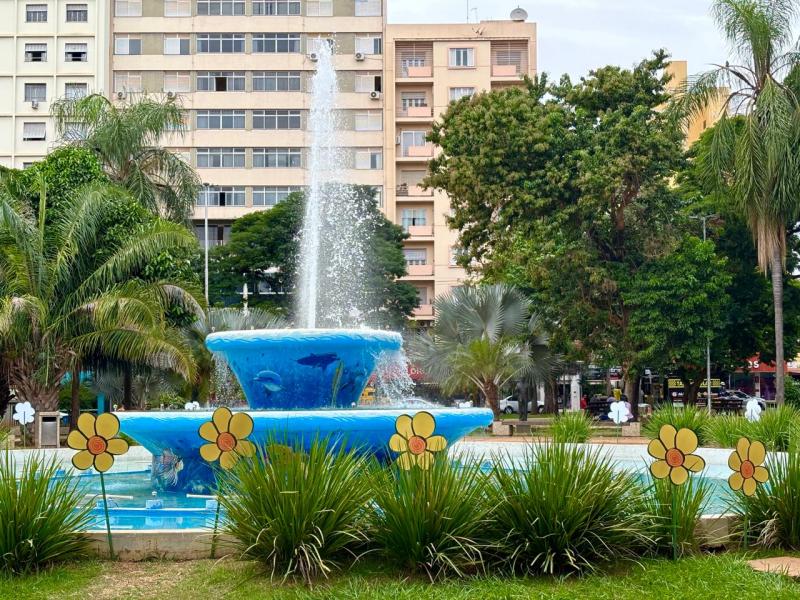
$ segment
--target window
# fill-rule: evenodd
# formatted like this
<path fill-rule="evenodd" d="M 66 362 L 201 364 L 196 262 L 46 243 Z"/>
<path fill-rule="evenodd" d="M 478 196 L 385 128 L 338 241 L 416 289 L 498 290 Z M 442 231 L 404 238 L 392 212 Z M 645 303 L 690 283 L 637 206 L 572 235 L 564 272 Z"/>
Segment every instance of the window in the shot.
<path fill-rule="evenodd" d="M 197 0 L 197 15 L 223 15 L 227 16 L 234 15 L 245 15 L 245 0 Z"/>
<path fill-rule="evenodd" d="M 371 170 L 382 169 L 382 149 L 367 149 L 357 150 L 355 154 L 355 169 L 366 169 Z"/>
<path fill-rule="evenodd" d="M 449 51 L 449 66 L 459 68 L 474 67 L 474 48 L 451 48 Z"/>
<path fill-rule="evenodd" d="M 355 37 L 355 50 L 357 53 L 361 53 L 369 55 L 378 55 L 382 53 L 382 39 L 380 35 L 372 35 L 374 36 L 360 37 Z"/>
<path fill-rule="evenodd" d="M 189 72 L 164 72 L 163 92 L 185 93 L 191 91 L 191 76 Z"/>
<path fill-rule="evenodd" d="M 450 97 L 450 101 L 456 101 L 464 97 L 469 97 L 475 94 L 475 87 L 456 87 L 454 88 L 450 88 L 449 93 Z"/>
<path fill-rule="evenodd" d="M 142 17 L 142 0 L 116 0 L 115 5 L 115 15 L 119 17 Z"/>
<path fill-rule="evenodd" d="M 219 92 L 230 91 L 244 91 L 245 87 L 245 72 L 197 72 L 197 91 L 215 91 Z"/>
<path fill-rule="evenodd" d="M 26 7 L 26 22 L 47 22 L 47 4 L 28 4 Z"/>
<path fill-rule="evenodd" d="M 65 43 L 65 62 L 86 62 L 88 59 L 88 44 L 84 43 Z"/>
<path fill-rule="evenodd" d="M 427 223 L 427 219 L 426 210 L 423 208 L 404 208 L 401 213 L 401 225 L 404 231 L 408 232 L 408 228 L 412 226 L 425 226 Z"/>
<path fill-rule="evenodd" d="M 163 51 L 164 55 L 190 55 L 190 39 L 188 35 L 172 34 L 164 35 L 164 49 Z"/>
<path fill-rule="evenodd" d="M 355 16 L 382 16 L 382 11 L 381 0 L 355 0 Z"/>
<path fill-rule="evenodd" d="M 245 110 L 198 110 L 196 116 L 196 129 L 245 129 Z"/>
<path fill-rule="evenodd" d="M 368 111 L 364 112 L 359 112 L 355 114 L 355 122 L 354 127 L 356 131 L 378 131 L 382 130 L 382 113 L 379 111 Z"/>
<path fill-rule="evenodd" d="M 274 130 L 281 129 L 301 129 L 301 117 L 300 110 L 276 109 L 269 109 L 267 110 L 255 110 L 253 113 L 253 129 L 270 129 Z"/>
<path fill-rule="evenodd" d="M 211 247 L 224 245 L 230 240 L 231 225 L 213 224 L 208 224 L 208 246 Z M 200 243 L 200 247 L 205 247 L 205 225 L 197 225 L 195 228 L 195 233 Z M 223 188 L 219 188 L 219 193 L 224 195 L 235 194 L 240 188 Z M 198 198 L 198 205 L 205 201 Z M 215 201 L 219 202 L 219 197 Z"/>
<path fill-rule="evenodd" d="M 67 122 L 64 127 L 63 138 L 67 141 L 76 141 L 86 139 L 89 129 L 88 125 L 84 123 L 72 122 Z"/>
<path fill-rule="evenodd" d="M 197 148 L 197 168 L 244 168 L 245 164 L 245 148 Z"/>
<path fill-rule="evenodd" d="M 253 148 L 253 168 L 297 168 L 301 167 L 301 148 Z"/>
<path fill-rule="evenodd" d="M 47 98 L 46 88 L 47 89 L 46 83 L 26 83 L 24 87 L 24 100 L 27 102 L 37 101 L 38 102 L 44 102 Z"/>
<path fill-rule="evenodd" d="M 140 92 L 143 90 L 142 85 L 142 77 L 140 72 L 135 72 L 119 71 L 114 73 L 114 92 Z"/>
<path fill-rule="evenodd" d="M 46 124 L 43 122 L 25 122 L 23 125 L 23 132 L 22 137 L 23 141 L 44 141 L 46 138 Z"/>
<path fill-rule="evenodd" d="M 88 22 L 88 4 L 66 4 L 66 22 Z"/>
<path fill-rule="evenodd" d="M 381 75 L 366 73 L 367 74 L 359 73 L 355 77 L 355 92 L 360 93 L 368 93 L 374 91 L 381 91 Z"/>
<path fill-rule="evenodd" d="M 77 99 L 85 97 L 88 93 L 88 83 L 65 83 L 65 97 L 68 99 Z"/>
<path fill-rule="evenodd" d="M 307 0 L 306 5 L 306 16 L 332 16 L 333 13 L 332 8 L 333 3 L 332 0 Z"/>
<path fill-rule="evenodd" d="M 403 131 L 401 134 L 401 143 L 403 151 L 403 156 L 407 156 L 406 152 L 409 147 L 421 147 L 426 145 L 426 139 L 427 131 Z"/>
<path fill-rule="evenodd" d="M 245 206 L 245 188 L 236 186 L 210 186 L 201 190 L 198 196 L 197 206 Z M 201 241 L 203 241 L 202 235 L 204 227 L 200 227 L 201 235 Z M 211 227 L 209 227 L 209 232 L 211 235 Z"/>
<path fill-rule="evenodd" d="M 427 250 L 423 248 L 404 248 L 403 252 L 405 259 L 406 265 L 427 265 Z"/>
<path fill-rule="evenodd" d="M 300 34 L 294 33 L 272 33 L 268 34 L 253 34 L 253 45 L 252 49 L 254 53 L 298 53 L 301 51 L 300 42 Z"/>
<path fill-rule="evenodd" d="M 301 15 L 301 4 L 299 0 L 253 0 L 253 15 Z"/>
<path fill-rule="evenodd" d="M 164 5 L 164 17 L 180 17 L 191 16 L 191 0 L 165 0 Z"/>
<path fill-rule="evenodd" d="M 425 92 L 405 92 L 401 94 L 401 106 L 403 111 L 407 111 L 409 107 L 427 107 L 427 96 Z"/>
<path fill-rule="evenodd" d="M 117 55 L 141 55 L 141 40 L 140 38 L 127 35 L 115 35 L 115 48 L 114 53 Z"/>
<path fill-rule="evenodd" d="M 244 34 L 233 34 L 229 33 L 225 34 L 213 34 L 197 34 L 197 53 L 243 53 L 245 50 L 245 38 Z"/>
<path fill-rule="evenodd" d="M 301 91 L 301 76 L 299 71 L 265 71 L 263 72 L 253 72 L 253 91 Z"/>
<path fill-rule="evenodd" d="M 273 206 L 286 199 L 291 194 L 302 190 L 301 186 L 262 186 L 253 188 L 253 206 Z"/>
<path fill-rule="evenodd" d="M 429 305 L 428 298 L 428 287 L 417 287 L 416 290 L 418 294 L 419 302 L 419 306 L 425 305 Z"/>
<path fill-rule="evenodd" d="M 25 44 L 25 62 L 47 62 L 47 44 Z"/>

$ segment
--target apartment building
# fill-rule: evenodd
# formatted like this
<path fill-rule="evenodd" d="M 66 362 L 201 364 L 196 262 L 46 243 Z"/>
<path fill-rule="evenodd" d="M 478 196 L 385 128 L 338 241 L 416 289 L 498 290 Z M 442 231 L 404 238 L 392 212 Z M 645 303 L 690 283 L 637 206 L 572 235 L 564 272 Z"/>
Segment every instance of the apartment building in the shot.
<path fill-rule="evenodd" d="M 686 147 L 690 146 L 697 141 L 703 132 L 714 125 L 721 117 L 725 108 L 725 100 L 729 93 L 729 88 L 721 88 L 718 96 L 710 101 L 701 114 L 692 117 L 686 128 Z M 681 60 L 674 60 L 668 64 L 666 70 L 672 77 L 667 87 L 668 92 L 674 94 L 684 92 L 688 79 L 688 62 Z"/>
<path fill-rule="evenodd" d="M 408 267 L 408 279 L 419 291 L 420 303 L 414 318 L 421 322 L 434 320 L 433 299 L 463 281 L 466 273 L 456 265 L 458 233 L 448 228 L 446 221 L 451 206 L 447 195 L 439 191 L 425 190 L 420 184 L 427 171 L 427 163 L 438 150 L 425 140 L 432 124 L 447 108 L 450 102 L 476 93 L 522 85 L 522 75 L 534 75 L 536 71 L 536 24 L 525 22 L 525 12 L 517 10 L 509 21 L 485 21 L 475 24 L 388 25 L 386 29 L 385 96 L 385 210 L 388 217 L 403 227 L 409 235 L 404 250 Z"/>
<path fill-rule="evenodd" d="M 49 114 L 52 100 L 64 96 L 79 96 L 107 88 L 109 24 L 108 2 L 104 0 L 1 0 L 0 5 L 0 165 L 23 168 L 40 159 L 58 142 Z"/>

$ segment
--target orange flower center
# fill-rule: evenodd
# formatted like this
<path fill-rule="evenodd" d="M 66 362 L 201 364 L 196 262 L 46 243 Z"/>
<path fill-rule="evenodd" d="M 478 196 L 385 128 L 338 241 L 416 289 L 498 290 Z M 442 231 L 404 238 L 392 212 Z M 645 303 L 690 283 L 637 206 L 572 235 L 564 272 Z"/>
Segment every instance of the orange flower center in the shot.
<path fill-rule="evenodd" d="M 681 451 L 676 448 L 672 448 L 666 452 L 665 459 L 668 465 L 673 468 L 678 467 L 683 465 L 684 461 L 684 455 Z"/>
<path fill-rule="evenodd" d="M 228 452 L 233 450 L 237 444 L 236 438 L 231 434 L 227 432 L 222 432 L 218 437 L 216 443 L 219 449 L 224 452 Z"/>
<path fill-rule="evenodd" d="M 87 442 L 87 448 L 90 453 L 95 456 L 101 454 L 106 451 L 107 447 L 107 443 L 105 439 L 99 436 L 95 435 L 90 438 Z"/>
<path fill-rule="evenodd" d="M 751 461 L 747 460 L 742 462 L 740 469 L 740 473 L 744 479 L 749 479 L 754 476 L 755 466 Z"/>
<path fill-rule="evenodd" d="M 411 453 L 415 455 L 419 455 L 423 453 L 426 449 L 426 443 L 425 439 L 419 436 L 412 436 L 408 441 L 408 446 Z"/>

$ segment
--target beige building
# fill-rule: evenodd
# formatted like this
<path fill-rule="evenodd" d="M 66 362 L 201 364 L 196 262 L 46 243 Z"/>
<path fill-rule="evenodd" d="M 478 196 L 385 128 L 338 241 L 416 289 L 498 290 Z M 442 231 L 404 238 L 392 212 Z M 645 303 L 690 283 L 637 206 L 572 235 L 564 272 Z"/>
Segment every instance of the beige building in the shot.
<path fill-rule="evenodd" d="M 22 168 L 42 158 L 58 142 L 49 114 L 52 101 L 63 96 L 77 96 L 106 89 L 106 76 L 108 69 L 109 14 L 107 0 L 1 0 L 0 5 L 0 165 Z"/>
<path fill-rule="evenodd" d="M 722 89 L 719 96 L 706 107 L 701 115 L 692 118 L 687 127 L 686 136 L 686 146 L 691 146 L 705 130 L 713 126 L 719 119 L 725 109 L 725 99 L 730 91 L 726 89 Z M 667 87 L 669 93 L 679 93 L 686 89 L 688 78 L 688 65 L 687 61 L 676 60 L 669 63 L 666 70 L 672 77 Z"/>

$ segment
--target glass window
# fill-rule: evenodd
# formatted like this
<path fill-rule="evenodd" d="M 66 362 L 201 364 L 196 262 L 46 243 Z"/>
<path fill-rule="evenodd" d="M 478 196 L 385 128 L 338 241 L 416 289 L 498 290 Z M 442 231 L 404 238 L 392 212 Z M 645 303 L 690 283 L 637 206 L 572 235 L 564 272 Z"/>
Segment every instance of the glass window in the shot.
<path fill-rule="evenodd" d="M 86 62 L 88 59 L 88 45 L 85 43 L 67 43 L 65 46 L 65 62 Z"/>
<path fill-rule="evenodd" d="M 140 72 L 135 72 L 119 71 L 114 73 L 114 92 L 143 92 L 142 81 L 142 77 Z"/>
<path fill-rule="evenodd" d="M 273 206 L 286 199 L 290 194 L 301 191 L 303 187 L 297 186 L 262 186 L 253 188 L 253 206 Z"/>
<path fill-rule="evenodd" d="M 165 0 L 164 5 L 164 17 L 178 17 L 191 16 L 191 0 Z"/>
<path fill-rule="evenodd" d="M 403 92 L 401 95 L 401 106 L 404 111 L 411 107 L 427 107 L 427 96 L 425 92 Z"/>
<path fill-rule="evenodd" d="M 474 48 L 451 48 L 449 51 L 449 66 L 462 68 L 467 67 L 474 67 Z"/>
<path fill-rule="evenodd" d="M 197 148 L 197 168 L 244 168 L 245 164 L 245 148 Z"/>
<path fill-rule="evenodd" d="M 378 131 L 382 130 L 382 113 L 379 111 L 366 111 L 364 112 L 359 112 L 355 114 L 355 131 Z"/>
<path fill-rule="evenodd" d="M 306 5 L 306 16 L 332 16 L 332 0 L 307 0 Z"/>
<path fill-rule="evenodd" d="M 355 16 L 382 16 L 382 9 L 381 0 L 355 0 Z"/>
<path fill-rule="evenodd" d="M 25 62 L 47 62 L 47 44 L 25 44 Z"/>
<path fill-rule="evenodd" d="M 88 83 L 65 83 L 65 97 L 68 99 L 76 99 L 85 97 L 88 93 Z"/>
<path fill-rule="evenodd" d="M 301 129 L 301 115 L 300 110 L 276 109 L 269 109 L 267 110 L 255 110 L 253 113 L 253 129 Z"/>
<path fill-rule="evenodd" d="M 253 72 L 253 91 L 301 91 L 301 76 L 299 71 L 266 71 L 258 72 Z"/>
<path fill-rule="evenodd" d="M 197 15 L 223 15 L 227 16 L 234 15 L 245 15 L 245 0 L 197 0 Z"/>
<path fill-rule="evenodd" d="M 423 248 L 404 248 L 403 252 L 405 259 L 406 265 L 427 265 L 427 250 Z"/>
<path fill-rule="evenodd" d="M 301 15 L 301 2 L 298 0 L 253 0 L 253 15 L 266 15 L 270 16 L 277 15 Z"/>
<path fill-rule="evenodd" d="M 360 93 L 368 93 L 374 91 L 381 91 L 381 76 L 373 73 L 358 73 L 355 77 L 355 92 Z"/>
<path fill-rule="evenodd" d="M 475 87 L 456 87 L 449 90 L 450 101 L 456 101 L 464 97 L 469 97 L 475 94 Z"/>
<path fill-rule="evenodd" d="M 87 135 L 89 131 L 89 127 L 85 123 L 71 122 L 67 122 L 64 126 L 63 138 L 68 141 L 76 141 L 86 139 Z"/>
<path fill-rule="evenodd" d="M 212 34 L 197 34 L 197 53 L 243 53 L 245 50 L 245 38 L 244 34 L 222 33 L 216 33 Z"/>
<path fill-rule="evenodd" d="M 46 87 L 46 83 L 26 83 L 24 86 L 24 100 L 27 102 L 35 101 L 42 102 L 46 101 L 47 97 Z"/>
<path fill-rule="evenodd" d="M 114 53 L 117 55 L 141 55 L 141 39 L 133 36 L 124 34 L 125 35 L 115 35 L 115 42 Z"/>
<path fill-rule="evenodd" d="M 237 186 L 209 186 L 201 189 L 198 195 L 197 206 L 245 206 L 245 188 Z M 203 241 L 204 227 L 200 226 L 200 240 Z M 211 227 L 209 227 L 210 238 L 212 234 Z"/>
<path fill-rule="evenodd" d="M 66 22 L 88 22 L 88 4 L 66 4 Z"/>
<path fill-rule="evenodd" d="M 196 116 L 196 129 L 245 129 L 245 110 L 198 110 Z"/>
<path fill-rule="evenodd" d="M 165 72 L 164 75 L 163 92 L 183 93 L 191 92 L 191 76 L 189 72 Z"/>
<path fill-rule="evenodd" d="M 414 226 L 425 226 L 427 223 L 427 219 L 426 210 L 423 208 L 404 208 L 401 213 L 401 227 L 407 232 L 409 227 Z"/>
<path fill-rule="evenodd" d="M 42 122 L 25 122 L 23 125 L 23 132 L 22 137 L 24 141 L 44 141 L 46 138 L 46 123 Z"/>
<path fill-rule="evenodd" d="M 26 7 L 26 22 L 47 22 L 47 4 L 28 4 Z"/>
<path fill-rule="evenodd" d="M 417 287 L 416 289 L 418 294 L 419 302 L 420 306 L 428 304 L 428 287 Z"/>
<path fill-rule="evenodd" d="M 270 33 L 266 34 L 253 34 L 252 49 L 254 53 L 299 53 L 301 45 L 300 42 L 300 34 L 296 33 Z"/>
<path fill-rule="evenodd" d="M 355 37 L 355 51 L 358 53 L 362 53 L 368 55 L 378 55 L 382 53 L 382 37 L 379 35 L 372 35 L 374 36 L 360 37 Z"/>
<path fill-rule="evenodd" d="M 188 35 L 174 34 L 164 34 L 164 55 L 190 55 L 190 39 Z"/>
<path fill-rule="evenodd" d="M 142 0 L 116 0 L 115 5 L 115 15 L 119 17 L 142 17 Z"/>
<path fill-rule="evenodd" d="M 372 149 L 367 149 L 357 150 L 355 154 L 355 169 L 368 169 L 373 170 L 378 169 L 382 169 L 382 150 L 374 148 Z"/>
<path fill-rule="evenodd" d="M 253 148 L 253 168 L 297 168 L 301 167 L 301 148 Z"/>
<path fill-rule="evenodd" d="M 404 151 L 409 147 L 418 147 L 427 145 L 426 139 L 427 131 L 403 131 L 401 134 L 401 141 Z"/>
<path fill-rule="evenodd" d="M 218 71 L 214 72 L 197 72 L 197 91 L 215 91 L 219 92 L 232 91 L 244 91 L 245 87 L 245 72 L 225 72 Z"/>

